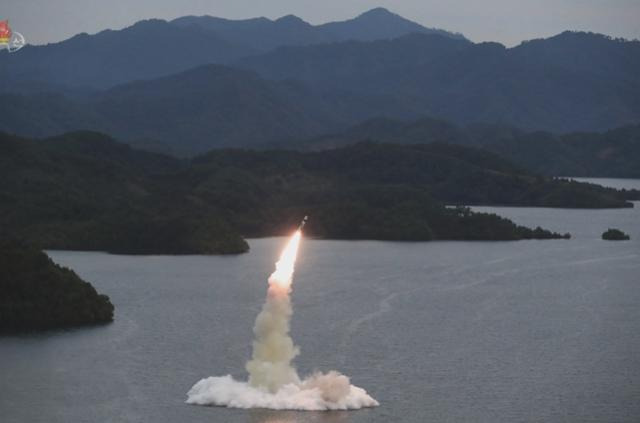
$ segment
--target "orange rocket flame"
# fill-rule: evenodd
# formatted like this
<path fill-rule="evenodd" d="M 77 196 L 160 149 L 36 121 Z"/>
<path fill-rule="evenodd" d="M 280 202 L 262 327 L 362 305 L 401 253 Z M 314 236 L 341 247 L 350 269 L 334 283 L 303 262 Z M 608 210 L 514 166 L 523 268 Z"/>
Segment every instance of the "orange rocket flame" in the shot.
<path fill-rule="evenodd" d="M 276 264 L 276 269 L 269 278 L 269 284 L 276 284 L 282 288 L 289 288 L 291 284 L 293 274 L 298 250 L 301 238 L 301 230 L 297 230 L 291 237 L 286 246 L 282 252 L 278 261 Z"/>

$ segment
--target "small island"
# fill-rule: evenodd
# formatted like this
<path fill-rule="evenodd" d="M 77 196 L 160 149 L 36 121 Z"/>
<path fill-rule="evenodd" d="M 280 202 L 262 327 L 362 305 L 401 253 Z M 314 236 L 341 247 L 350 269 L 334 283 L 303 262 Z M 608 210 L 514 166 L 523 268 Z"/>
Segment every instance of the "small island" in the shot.
<path fill-rule="evenodd" d="M 622 231 L 618 229 L 612 228 L 610 228 L 602 234 L 602 239 L 604 240 L 615 241 L 619 241 L 630 240 L 630 236 Z"/>
<path fill-rule="evenodd" d="M 114 307 L 108 296 L 99 294 L 91 284 L 83 280 L 71 270 L 57 265 L 43 252 L 38 249 L 16 242 L 3 242 L 0 246 L 0 334 L 11 334 L 32 331 L 100 324 L 112 322 Z"/>

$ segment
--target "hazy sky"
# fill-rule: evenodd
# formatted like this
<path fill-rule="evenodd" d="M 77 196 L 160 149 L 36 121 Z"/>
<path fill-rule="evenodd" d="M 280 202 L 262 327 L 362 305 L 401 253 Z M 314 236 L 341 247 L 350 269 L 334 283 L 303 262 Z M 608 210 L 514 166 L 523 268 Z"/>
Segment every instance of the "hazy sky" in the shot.
<path fill-rule="evenodd" d="M 588 30 L 607 34 L 615 37 L 640 38 L 640 0 L 450 0 L 446 1 L 420 0 L 373 1 L 365 0 L 0 0 L 0 19 L 9 19 L 13 29 L 23 34 L 29 43 L 38 44 L 62 40 L 81 32 L 95 33 L 103 29 L 119 29 L 145 18 L 171 19 L 179 16 L 206 14 L 234 19 L 262 16 L 275 18 L 288 14 L 294 14 L 313 24 L 348 19 L 374 7 L 383 7 L 426 26 L 440 28 L 462 33 L 474 41 L 498 41 L 511 46 L 523 40 L 550 36 L 566 30 Z"/>

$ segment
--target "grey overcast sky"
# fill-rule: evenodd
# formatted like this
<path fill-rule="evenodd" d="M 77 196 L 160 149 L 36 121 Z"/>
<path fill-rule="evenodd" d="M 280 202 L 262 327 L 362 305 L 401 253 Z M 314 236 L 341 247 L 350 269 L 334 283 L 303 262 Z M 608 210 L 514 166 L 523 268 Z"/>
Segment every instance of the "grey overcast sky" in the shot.
<path fill-rule="evenodd" d="M 423 25 L 462 33 L 473 41 L 497 41 L 512 47 L 523 40 L 550 36 L 566 30 L 586 30 L 631 39 L 640 38 L 640 0 L 451 0 L 445 1 L 415 0 L 374 1 L 368 0 L 0 0 L 0 20 L 9 19 L 12 28 L 24 35 L 29 43 L 38 44 L 60 41 L 82 32 L 95 33 L 107 28 L 120 29 L 142 19 L 151 18 L 170 19 L 186 15 L 210 15 L 233 19 L 263 16 L 274 19 L 287 14 L 293 14 L 313 24 L 348 19 L 374 7 L 383 7 Z"/>

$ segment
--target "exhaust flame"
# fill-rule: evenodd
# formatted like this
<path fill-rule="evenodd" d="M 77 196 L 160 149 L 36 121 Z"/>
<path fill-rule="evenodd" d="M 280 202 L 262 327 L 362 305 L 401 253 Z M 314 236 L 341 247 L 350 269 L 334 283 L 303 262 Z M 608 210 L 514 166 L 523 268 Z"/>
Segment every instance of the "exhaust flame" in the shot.
<path fill-rule="evenodd" d="M 187 403 L 193 404 L 225 406 L 235 408 L 260 408 L 302 410 L 343 410 L 378 406 L 378 402 L 367 394 L 365 390 L 350 384 L 349 378 L 335 371 L 314 374 L 301 381 L 291 362 L 299 353 L 299 348 L 294 343 L 289 334 L 291 317 L 293 313 L 290 297 L 293 273 L 302 234 L 301 229 L 306 221 L 306 216 L 301 226 L 291 237 L 281 254 L 274 271 L 268 279 L 269 286 L 265 303 L 255 322 L 252 359 L 245 364 L 249 375 L 249 383 L 232 380 L 231 376 L 205 378 L 195 384 L 188 393 Z"/>
<path fill-rule="evenodd" d="M 269 284 L 277 284 L 284 288 L 290 287 L 291 283 L 300 242 L 301 238 L 301 231 L 297 230 L 290 239 L 281 254 L 280 258 L 276 264 L 276 269 L 269 278 Z"/>

